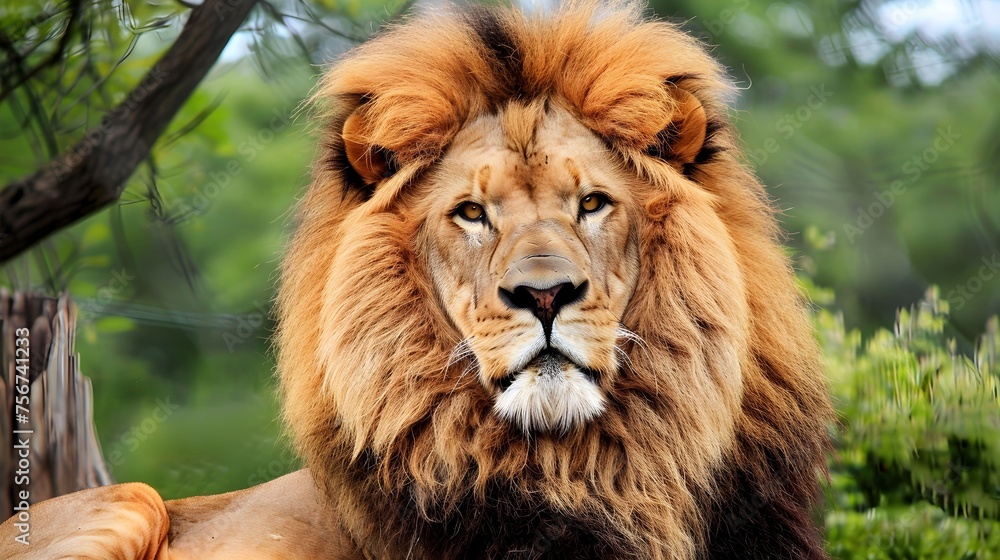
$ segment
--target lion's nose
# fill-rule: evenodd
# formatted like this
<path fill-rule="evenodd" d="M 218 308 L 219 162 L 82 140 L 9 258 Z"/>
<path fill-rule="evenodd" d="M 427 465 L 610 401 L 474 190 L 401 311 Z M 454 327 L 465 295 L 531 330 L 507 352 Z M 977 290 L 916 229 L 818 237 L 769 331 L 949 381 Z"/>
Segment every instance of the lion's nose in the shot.
<path fill-rule="evenodd" d="M 582 299 L 586 288 L 586 283 L 574 287 L 571 283 L 563 283 L 550 287 L 540 289 L 525 285 L 517 286 L 512 292 L 501 287 L 500 292 L 501 299 L 510 307 L 516 309 L 527 309 L 532 311 L 545 326 L 550 325 L 561 308 L 566 305 Z"/>
<path fill-rule="evenodd" d="M 562 300 L 558 298 L 559 292 L 567 293 L 562 289 L 567 288 L 572 289 L 572 285 L 567 283 L 563 283 L 547 289 L 537 289 L 526 286 L 522 286 L 515 290 L 515 295 L 518 289 L 526 290 L 533 300 L 533 311 L 536 316 L 544 322 L 551 322 L 558 310 L 562 305 Z"/>
<path fill-rule="evenodd" d="M 554 318 L 564 306 L 583 299 L 587 288 L 587 283 L 578 267 L 565 257 L 550 255 L 533 255 L 521 259 L 510 268 L 502 280 L 499 292 L 500 299 L 510 308 L 531 310 L 542 323 L 548 336 Z"/>

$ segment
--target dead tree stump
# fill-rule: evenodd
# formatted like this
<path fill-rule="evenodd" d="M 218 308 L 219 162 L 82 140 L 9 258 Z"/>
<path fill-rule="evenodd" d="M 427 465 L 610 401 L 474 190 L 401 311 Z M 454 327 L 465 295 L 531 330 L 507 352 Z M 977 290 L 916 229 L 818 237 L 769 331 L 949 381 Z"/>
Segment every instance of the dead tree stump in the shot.
<path fill-rule="evenodd" d="M 79 372 L 79 357 L 74 351 L 76 316 L 75 307 L 67 293 L 57 299 L 0 289 L 0 362 L 3 368 L 0 378 L 0 394 L 3 398 L 0 412 L 0 521 L 11 516 L 27 491 L 30 504 L 82 489 L 109 484 L 113 481 L 104 461 L 93 422 L 91 382 Z"/>

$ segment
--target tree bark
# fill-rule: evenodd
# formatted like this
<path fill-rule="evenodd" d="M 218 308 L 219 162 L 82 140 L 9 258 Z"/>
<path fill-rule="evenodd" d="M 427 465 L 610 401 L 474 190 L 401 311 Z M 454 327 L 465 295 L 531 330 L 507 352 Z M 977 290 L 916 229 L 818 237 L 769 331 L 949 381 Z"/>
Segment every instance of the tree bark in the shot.
<path fill-rule="evenodd" d="M 119 198 L 128 179 L 215 62 L 230 39 L 244 21 L 257 0 L 206 0 L 193 9 L 179 37 L 123 102 L 104 117 L 100 125 L 90 130 L 76 145 L 32 175 L 11 183 L 0 192 L 0 263 L 12 258 L 54 232 L 110 204 Z"/>
<path fill-rule="evenodd" d="M 114 483 L 104 459 L 93 421 L 93 403 L 91 382 L 79 371 L 79 357 L 74 350 L 76 319 L 75 307 L 67 293 L 57 299 L 22 293 L 11 294 L 0 288 L 0 434 L 0 519 L 5 519 L 24 509 L 24 501 L 31 504 L 79 490 Z"/>

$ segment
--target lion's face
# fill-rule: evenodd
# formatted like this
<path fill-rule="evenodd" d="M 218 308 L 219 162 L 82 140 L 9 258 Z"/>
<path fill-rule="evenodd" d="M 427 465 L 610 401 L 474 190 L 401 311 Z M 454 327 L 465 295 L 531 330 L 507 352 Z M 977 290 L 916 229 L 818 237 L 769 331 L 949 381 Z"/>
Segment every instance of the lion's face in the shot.
<path fill-rule="evenodd" d="M 559 557 L 684 559 L 704 556 L 706 537 L 721 551 L 741 550 L 762 535 L 785 542 L 772 519 L 806 527 L 829 414 L 813 340 L 765 191 L 741 162 L 740 145 L 727 120 L 727 80 L 702 47 L 673 25 L 646 21 L 638 6 L 569 1 L 551 15 L 527 16 L 513 9 L 429 12 L 353 51 L 319 84 L 318 98 L 330 102 L 326 131 L 312 184 L 300 207 L 298 228 L 285 259 L 280 297 L 279 365 L 286 420 L 298 448 L 354 538 L 372 558 L 444 558 Z M 752 548 L 745 553 L 754 557 L 816 557 Z"/>
<path fill-rule="evenodd" d="M 462 129 L 428 182 L 437 195 L 428 202 L 425 227 L 426 257 L 438 300 L 463 338 L 451 359 L 466 360 L 494 401 L 495 413 L 526 431 L 564 432 L 601 414 L 606 402 L 602 386 L 612 383 L 620 363 L 615 340 L 627 333 L 619 324 L 635 286 L 639 262 L 629 179 L 600 140 L 563 108 L 536 103 L 530 106 L 512 105 L 498 115 L 484 116 Z"/>

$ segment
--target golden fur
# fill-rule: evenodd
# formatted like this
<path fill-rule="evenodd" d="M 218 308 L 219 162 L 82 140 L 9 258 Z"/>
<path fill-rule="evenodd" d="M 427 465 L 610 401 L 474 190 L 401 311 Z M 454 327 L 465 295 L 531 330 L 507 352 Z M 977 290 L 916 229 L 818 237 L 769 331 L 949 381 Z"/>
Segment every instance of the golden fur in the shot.
<path fill-rule="evenodd" d="M 235 560 L 359 560 L 363 558 L 347 536 L 340 532 L 337 514 L 328 510 L 308 471 L 302 470 L 249 489 L 218 495 L 163 501 L 154 489 L 144 484 L 126 483 L 80 491 L 31 505 L 28 544 L 17 543 L 12 537 L 21 534 L 13 527 L 16 517 L 0 525 L 0 558 L 7 560 Z"/>
<path fill-rule="evenodd" d="M 749 529 L 785 525 L 769 537 L 788 550 L 823 555 L 807 515 L 822 467 L 828 404 L 815 343 L 764 191 L 740 160 L 738 142 L 727 121 L 725 99 L 731 91 L 721 69 L 694 40 L 668 23 L 643 21 L 634 6 L 569 3 L 551 14 L 525 15 L 513 9 L 432 11 L 394 28 L 350 53 L 322 81 L 315 96 L 329 107 L 327 137 L 310 189 L 300 206 L 300 225 L 285 260 L 280 302 L 279 360 L 286 419 L 298 448 L 336 508 L 344 513 L 346 530 L 375 557 L 462 557 L 470 552 L 501 558 L 497 542 L 518 537 L 488 530 L 470 544 L 443 543 L 447 530 L 473 531 L 460 518 L 495 515 L 490 499 L 508 499 L 507 509 L 522 508 L 611 535 L 593 545 L 610 552 L 644 558 L 690 558 L 713 549 L 722 531 L 736 544 Z M 432 276 L 443 266 L 478 268 L 481 262 L 430 260 L 428 246 L 440 217 L 429 200 L 454 195 L 441 170 L 461 163 L 473 147 L 500 130 L 512 152 L 543 119 L 529 116 L 544 101 L 571 115 L 607 147 L 580 159 L 613 162 L 628 174 L 629 227 L 636 236 L 642 267 L 619 321 L 637 336 L 622 343 L 629 364 L 601 386 L 613 405 L 596 420 L 566 434 L 525 435 L 492 412 L 491 373 L 462 377 L 469 364 L 449 360 L 464 338 L 496 335 L 481 325 L 466 327 L 447 307 L 456 279 L 443 297 Z M 759 497 L 747 523 L 732 525 L 718 521 L 739 493 Z M 493 115 L 487 130 L 469 132 Z M 770 524 L 760 520 L 765 512 L 781 520 Z"/>
<path fill-rule="evenodd" d="M 299 223 L 283 264 L 277 343 L 285 422 L 312 475 L 303 471 L 240 493 L 166 502 L 144 485 L 124 485 L 81 492 L 32 506 L 34 548 L 14 546 L 12 519 L 0 527 L 0 554 L 13 557 L 167 558 L 214 558 L 376 559 L 623 558 L 825 558 L 822 543 L 810 517 L 824 463 L 829 405 L 812 332 L 764 190 L 744 164 L 725 106 L 731 90 L 722 70 L 700 44 L 671 24 L 645 20 L 633 4 L 569 1 L 551 12 L 527 15 L 510 8 L 435 8 L 396 26 L 345 56 L 319 84 L 316 95 L 326 126 L 312 184 L 299 206 Z M 550 268 L 521 269 L 528 259 L 549 259 Z M 557 292 L 573 296 L 544 307 Z M 592 194 L 607 204 L 584 206 Z"/>

